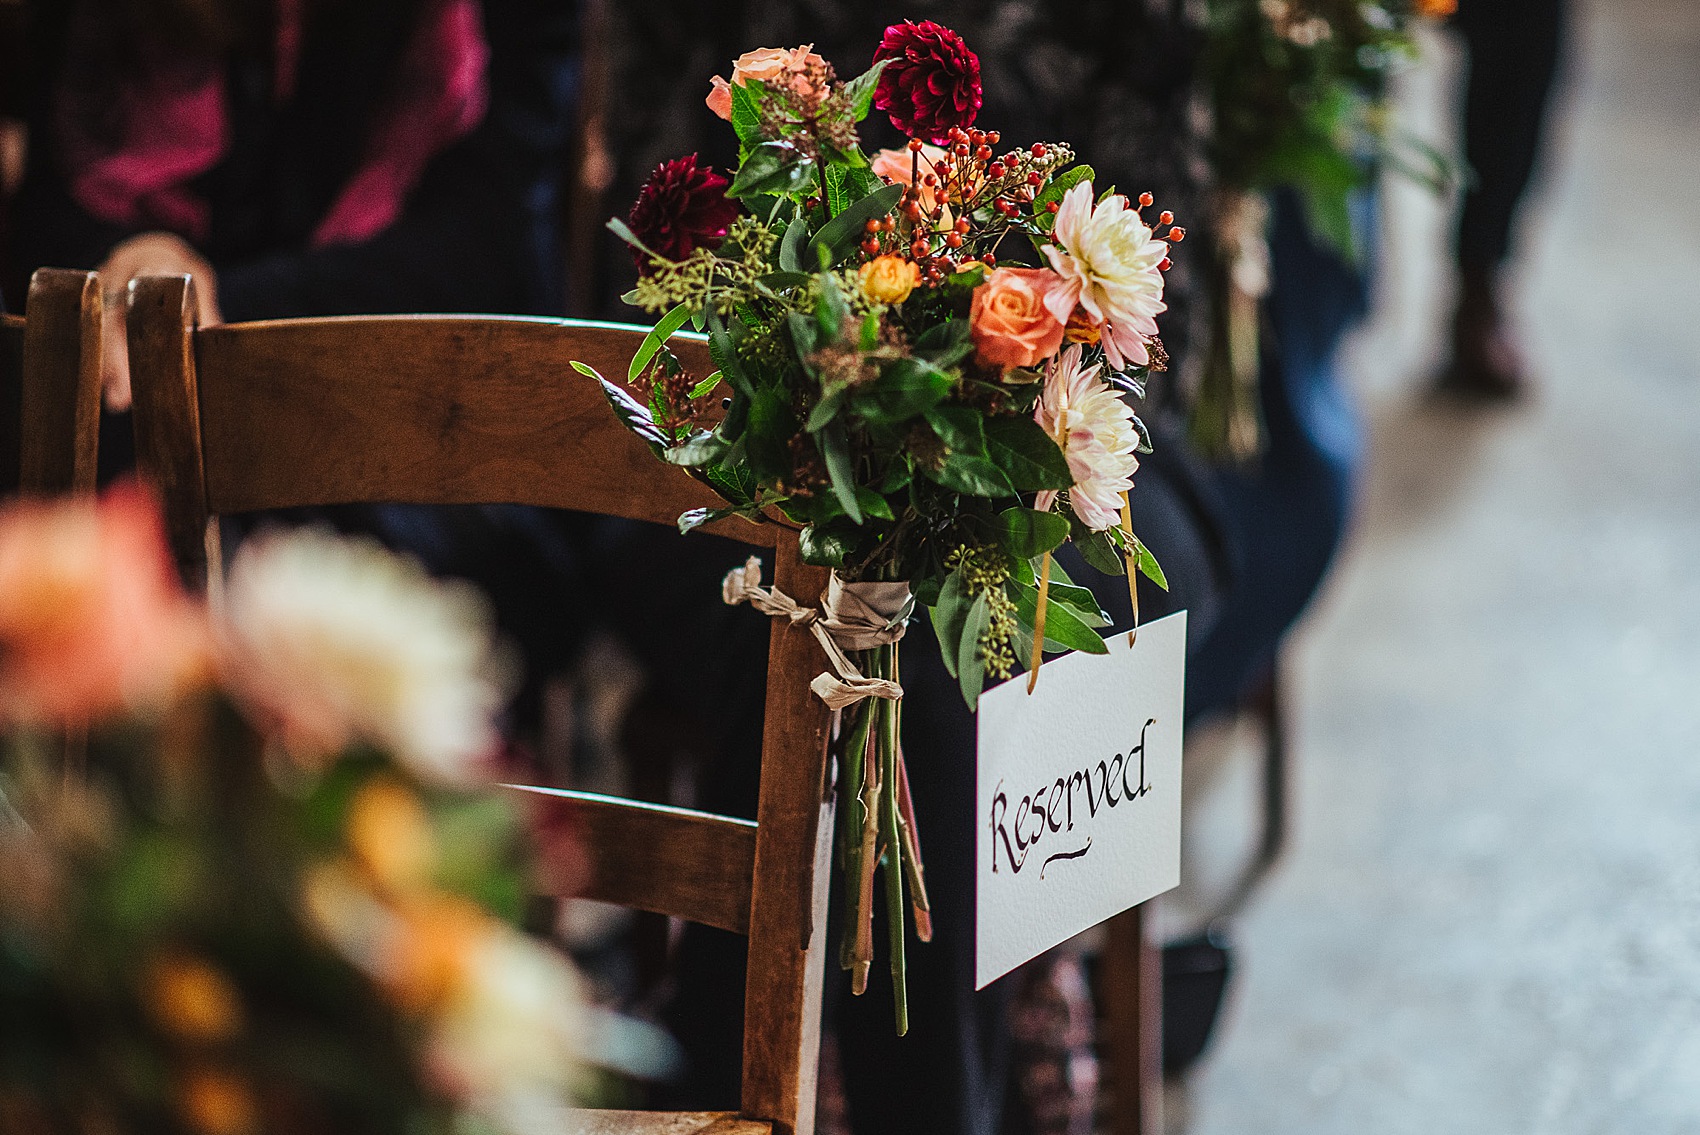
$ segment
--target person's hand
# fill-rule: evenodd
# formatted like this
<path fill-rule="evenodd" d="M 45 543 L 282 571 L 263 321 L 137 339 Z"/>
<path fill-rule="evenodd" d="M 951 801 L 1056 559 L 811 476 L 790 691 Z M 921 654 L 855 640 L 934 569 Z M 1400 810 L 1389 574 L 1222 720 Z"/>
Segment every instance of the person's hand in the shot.
<path fill-rule="evenodd" d="M 104 296 L 102 379 L 106 407 L 115 412 L 126 410 L 132 405 L 125 318 L 129 283 L 135 276 L 153 274 L 188 274 L 193 278 L 199 324 L 206 327 L 221 322 L 216 276 L 210 264 L 182 239 L 170 233 L 156 232 L 139 234 L 116 245 L 98 269 Z"/>

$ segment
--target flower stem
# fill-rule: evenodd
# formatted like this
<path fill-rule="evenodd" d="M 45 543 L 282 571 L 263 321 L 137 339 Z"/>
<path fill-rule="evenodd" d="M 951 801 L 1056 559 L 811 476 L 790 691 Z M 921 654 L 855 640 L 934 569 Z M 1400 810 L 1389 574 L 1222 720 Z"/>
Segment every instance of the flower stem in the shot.
<path fill-rule="evenodd" d="M 1043 557 L 1035 613 L 1032 654 L 1030 664 L 1027 691 L 1030 695 L 1035 688 L 1042 660 L 1045 626 L 1048 603 L 1048 591 L 1051 571 L 1052 557 L 1050 552 L 1046 552 Z"/>
<path fill-rule="evenodd" d="M 881 700 L 878 709 L 880 715 L 881 813 L 881 833 L 886 852 L 884 875 L 891 971 L 897 1036 L 908 1032 L 903 881 L 903 844 L 898 832 L 897 781 L 898 728 L 896 704 L 889 700 Z M 880 647 L 880 676 L 890 679 L 895 675 L 895 643 Z"/>
<path fill-rule="evenodd" d="M 1135 644 L 1139 622 L 1139 602 L 1137 588 L 1137 555 L 1139 543 L 1133 532 L 1131 521 L 1131 513 L 1128 493 L 1124 492 L 1122 496 L 1122 506 L 1121 513 L 1122 527 L 1127 539 L 1126 568 L 1132 613 L 1132 626 L 1129 633 L 1129 646 Z"/>
<path fill-rule="evenodd" d="M 840 946 L 840 966 L 846 970 L 855 970 L 857 963 L 857 947 L 862 937 L 861 930 L 870 912 L 860 884 L 864 867 L 863 832 L 867 807 L 863 797 L 868 769 L 867 757 L 874 714 L 872 705 L 865 702 L 855 710 L 856 716 L 842 752 L 843 772 L 842 780 L 846 801 L 844 826 L 839 836 L 844 876 L 844 925 Z"/>

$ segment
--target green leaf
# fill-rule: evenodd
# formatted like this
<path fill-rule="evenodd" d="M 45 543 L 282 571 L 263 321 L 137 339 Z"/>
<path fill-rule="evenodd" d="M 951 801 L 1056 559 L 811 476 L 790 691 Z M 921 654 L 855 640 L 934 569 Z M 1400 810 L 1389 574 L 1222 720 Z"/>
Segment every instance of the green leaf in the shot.
<path fill-rule="evenodd" d="M 692 314 L 689 304 L 681 303 L 671 310 L 651 329 L 632 358 L 628 373 L 628 382 L 635 381 L 661 348 L 663 344 L 689 320 Z"/>
<path fill-rule="evenodd" d="M 622 388 L 604 379 L 593 367 L 573 359 L 570 365 L 579 372 L 596 380 L 619 420 L 630 430 L 658 452 L 671 444 L 671 439 L 655 423 L 649 410 Z"/>
<path fill-rule="evenodd" d="M 724 378 L 736 393 L 748 398 L 754 395 L 754 388 L 738 357 L 734 340 L 717 313 L 711 311 L 708 321 L 708 337 L 711 357 Z"/>
<path fill-rule="evenodd" d="M 618 218 L 611 218 L 605 222 L 607 228 L 628 244 L 654 258 L 665 259 L 646 246 L 631 230 L 626 223 Z"/>
<path fill-rule="evenodd" d="M 994 498 L 1014 495 L 1014 491 L 1001 470 L 988 459 L 965 454 L 950 454 L 939 470 L 929 472 L 930 477 L 946 487 L 965 494 Z"/>
<path fill-rule="evenodd" d="M 1066 518 L 1054 512 L 1042 512 L 1035 509 L 1018 506 L 1006 510 L 998 515 L 1002 530 L 1000 536 L 1003 547 L 1013 555 L 1025 559 L 1044 554 L 1058 547 L 1068 539 L 1070 526 Z"/>
<path fill-rule="evenodd" d="M 808 277 L 804 275 L 801 260 L 801 252 L 808 235 L 807 219 L 800 215 L 788 225 L 780 242 L 778 258 L 778 264 L 783 273 L 797 276 L 800 282 L 806 281 Z"/>
<path fill-rule="evenodd" d="M 836 418 L 844 403 L 851 388 L 848 383 L 840 383 L 825 393 L 812 409 L 805 425 L 806 432 L 814 433 L 824 428 Z"/>
<path fill-rule="evenodd" d="M 942 585 L 935 605 L 930 608 L 929 614 L 944 664 L 952 677 L 956 677 L 959 648 L 964 626 L 973 597 L 966 591 L 962 571 L 950 572 Z"/>
<path fill-rule="evenodd" d="M 765 85 L 758 81 L 751 81 L 743 85 L 735 84 L 731 85 L 732 103 L 732 113 L 731 124 L 741 144 L 751 148 L 760 142 L 760 96 L 765 93 Z"/>
<path fill-rule="evenodd" d="M 806 563 L 819 566 L 838 567 L 842 566 L 853 545 L 853 534 L 836 524 L 822 526 L 812 524 L 803 528 L 799 534 L 799 557 Z"/>
<path fill-rule="evenodd" d="M 769 484 L 789 476 L 792 472 L 789 440 L 794 432 L 794 420 L 785 399 L 779 392 L 763 388 L 751 400 L 749 416 L 743 440 L 750 464 L 757 477 Z"/>
<path fill-rule="evenodd" d="M 858 122 L 862 121 L 869 112 L 880 76 L 890 60 L 881 60 L 860 75 L 843 85 L 843 93 L 850 98 L 852 120 Z"/>
<path fill-rule="evenodd" d="M 814 161 L 802 155 L 790 142 L 770 141 L 753 147 L 741 165 L 726 195 L 732 198 L 741 198 L 763 193 L 782 194 L 796 192 L 811 184 L 814 174 Z"/>
<path fill-rule="evenodd" d="M 868 518 L 892 521 L 895 517 L 889 503 L 883 495 L 866 486 L 858 485 L 855 490 L 857 501 L 863 514 Z"/>
<path fill-rule="evenodd" d="M 689 395 L 692 400 L 703 398 L 712 394 L 721 381 L 721 372 L 717 370 L 693 387 Z"/>
<path fill-rule="evenodd" d="M 821 331 L 821 342 L 835 342 L 840 338 L 843 327 L 850 316 L 850 309 L 836 275 L 827 273 L 822 275 L 820 291 L 816 309 L 816 319 Z"/>
<path fill-rule="evenodd" d="M 737 505 L 714 509 L 700 508 L 689 510 L 679 516 L 677 523 L 681 534 L 687 534 L 704 525 L 739 513 L 741 510 Z"/>
<path fill-rule="evenodd" d="M 747 507 L 755 502 L 758 486 L 754 475 L 747 465 L 739 461 L 729 460 L 723 464 L 710 467 L 703 471 L 703 479 L 721 496 L 739 507 Z"/>
<path fill-rule="evenodd" d="M 1125 562 L 1111 535 L 1101 530 L 1083 537 L 1077 531 L 1073 543 L 1087 563 L 1098 570 L 1112 576 L 1125 576 Z"/>
<path fill-rule="evenodd" d="M 939 405 L 926 411 L 927 420 L 940 440 L 952 451 L 978 456 L 986 456 L 986 439 L 983 415 L 972 407 Z"/>
<path fill-rule="evenodd" d="M 1165 592 L 1169 589 L 1165 576 L 1156 558 L 1144 544 L 1136 538 L 1134 541 L 1136 565 L 1139 571 Z"/>
<path fill-rule="evenodd" d="M 893 421 L 901 421 L 923 413 L 937 405 L 950 391 L 951 377 L 923 359 L 905 358 L 893 361 L 885 367 L 880 377 L 858 397 L 859 408 L 869 417 L 878 417 Z"/>
<path fill-rule="evenodd" d="M 1076 185 L 1084 181 L 1091 181 L 1096 175 L 1091 165 L 1080 164 L 1071 168 L 1051 180 L 1035 198 L 1033 204 L 1033 212 L 1037 215 L 1041 215 L 1041 224 L 1044 224 L 1044 217 L 1048 215 L 1047 205 L 1054 201 L 1060 203 L 1063 196 Z"/>
<path fill-rule="evenodd" d="M 1059 648 L 1073 649 L 1092 654 L 1107 654 L 1109 649 L 1102 637 L 1082 620 L 1066 605 L 1047 601 L 1045 636 L 1047 646 L 1054 644 Z M 1038 594 L 1036 588 L 1018 587 L 1016 596 L 1017 616 L 1024 626 L 1033 627 L 1036 619 Z"/>
<path fill-rule="evenodd" d="M 846 182 L 850 166 L 834 163 L 826 167 L 826 199 L 829 211 L 835 216 L 841 214 L 849 207 L 853 200 Z"/>
<path fill-rule="evenodd" d="M 1056 444 L 1035 421 L 1026 417 L 990 419 L 986 424 L 988 454 L 1015 488 L 1022 491 L 1069 488 L 1073 482 L 1066 458 Z"/>
<path fill-rule="evenodd" d="M 887 215 L 894 207 L 905 188 L 899 182 L 879 189 L 858 200 L 821 227 L 814 239 L 813 246 L 818 252 L 822 249 L 826 250 L 827 264 L 835 263 L 859 244 L 863 237 L 866 221 Z"/>
<path fill-rule="evenodd" d="M 1057 582 L 1058 566 L 1053 560 L 1053 576 L 1049 585 L 1050 603 L 1059 603 L 1067 607 L 1090 627 L 1110 626 L 1110 619 L 1099 607 L 1096 596 L 1088 588 Z"/>
<path fill-rule="evenodd" d="M 853 523 L 861 524 L 862 516 L 857 495 L 847 433 L 842 425 L 835 422 L 815 435 L 823 456 L 835 495 Z"/>
<path fill-rule="evenodd" d="M 979 592 L 965 617 L 958 646 L 956 673 L 964 699 L 971 711 L 975 709 L 984 682 L 984 661 L 980 653 L 980 639 L 986 628 L 989 617 L 987 593 Z"/>
<path fill-rule="evenodd" d="M 688 467 L 700 467 L 718 462 L 730 448 L 730 443 L 714 432 L 703 431 L 695 434 L 684 442 L 664 450 L 661 456 L 666 463 Z"/>
<path fill-rule="evenodd" d="M 967 357 L 974 349 L 969 321 L 965 319 L 952 319 L 930 328 L 915 340 L 914 349 L 918 356 L 926 358 L 941 369 L 949 367 Z"/>

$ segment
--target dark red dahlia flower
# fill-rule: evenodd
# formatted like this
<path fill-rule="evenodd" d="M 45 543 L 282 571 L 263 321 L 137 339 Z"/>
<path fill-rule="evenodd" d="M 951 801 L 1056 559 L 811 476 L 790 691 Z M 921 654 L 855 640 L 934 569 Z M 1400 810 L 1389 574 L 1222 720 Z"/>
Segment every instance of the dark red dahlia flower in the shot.
<path fill-rule="evenodd" d="M 875 92 L 874 106 L 887 112 L 894 126 L 907 135 L 943 145 L 952 126 L 966 129 L 974 121 L 982 104 L 980 62 L 957 32 L 931 21 L 905 22 L 887 27 L 873 61 L 891 60 L 882 73 Z"/>
<path fill-rule="evenodd" d="M 697 248 L 721 241 L 738 212 L 738 205 L 724 195 L 730 182 L 710 167 L 697 165 L 697 155 L 692 154 L 659 164 L 641 188 L 627 220 L 630 228 L 639 240 L 656 253 L 670 260 L 683 260 Z M 648 271 L 648 257 L 634 248 L 634 254 L 640 273 Z"/>

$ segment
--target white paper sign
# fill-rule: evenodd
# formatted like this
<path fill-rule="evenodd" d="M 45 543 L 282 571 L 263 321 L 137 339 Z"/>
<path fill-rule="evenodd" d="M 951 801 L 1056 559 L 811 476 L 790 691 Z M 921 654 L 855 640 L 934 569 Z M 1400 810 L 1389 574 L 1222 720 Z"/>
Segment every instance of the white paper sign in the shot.
<path fill-rule="evenodd" d="M 1179 884 L 1182 733 L 1186 619 L 1183 611 L 1141 626 L 1131 648 L 1125 631 L 1109 638 L 1109 655 L 1068 654 L 1044 664 L 1030 696 L 1024 674 L 984 693 L 978 705 L 977 989 L 1068 938 Z"/>

